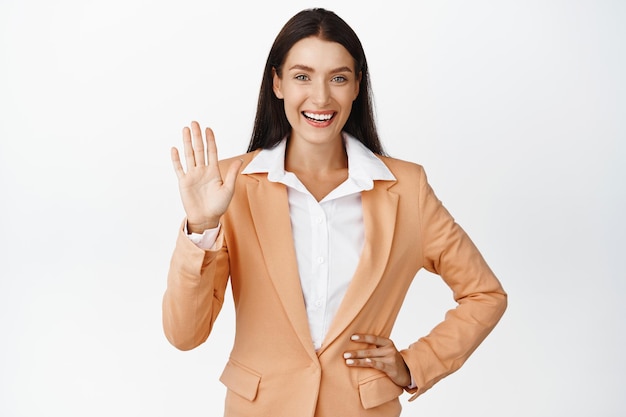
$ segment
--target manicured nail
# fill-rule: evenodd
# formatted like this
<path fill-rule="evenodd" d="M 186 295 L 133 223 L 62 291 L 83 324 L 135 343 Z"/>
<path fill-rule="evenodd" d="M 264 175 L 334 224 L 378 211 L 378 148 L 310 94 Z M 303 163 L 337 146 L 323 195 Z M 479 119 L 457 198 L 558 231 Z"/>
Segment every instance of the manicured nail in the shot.
<path fill-rule="evenodd" d="M 370 363 L 373 361 L 369 358 L 367 358 L 366 357 L 365 362 Z"/>
<path fill-rule="evenodd" d="M 344 353 L 343 356 L 346 360 L 347 359 L 351 357 L 352 356 L 351 353 Z"/>
<path fill-rule="evenodd" d="M 351 338 L 351 340 L 359 340 L 359 336 L 357 335 L 352 335 Z"/>
<path fill-rule="evenodd" d="M 346 362 L 346 364 L 351 365 L 355 363 L 355 361 L 351 359 L 347 359 Z"/>

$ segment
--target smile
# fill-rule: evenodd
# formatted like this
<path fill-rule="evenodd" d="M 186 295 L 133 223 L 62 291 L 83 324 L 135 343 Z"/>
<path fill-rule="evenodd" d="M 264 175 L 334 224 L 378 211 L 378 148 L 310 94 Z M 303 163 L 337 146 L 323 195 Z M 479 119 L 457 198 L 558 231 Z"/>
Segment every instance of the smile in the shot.
<path fill-rule="evenodd" d="M 309 120 L 316 122 L 320 122 L 321 123 L 329 121 L 334 117 L 336 113 L 335 112 L 329 113 L 318 113 L 306 112 L 302 112 L 303 116 Z"/>

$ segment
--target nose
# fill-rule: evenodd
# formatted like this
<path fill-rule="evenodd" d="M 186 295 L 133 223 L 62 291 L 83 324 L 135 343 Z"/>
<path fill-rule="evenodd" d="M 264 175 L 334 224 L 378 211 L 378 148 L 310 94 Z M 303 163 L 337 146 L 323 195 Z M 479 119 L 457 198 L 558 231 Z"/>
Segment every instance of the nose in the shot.
<path fill-rule="evenodd" d="M 311 94 L 311 100 L 316 106 L 323 107 L 330 103 L 330 87 L 327 82 L 323 80 L 319 80 L 313 84 Z"/>

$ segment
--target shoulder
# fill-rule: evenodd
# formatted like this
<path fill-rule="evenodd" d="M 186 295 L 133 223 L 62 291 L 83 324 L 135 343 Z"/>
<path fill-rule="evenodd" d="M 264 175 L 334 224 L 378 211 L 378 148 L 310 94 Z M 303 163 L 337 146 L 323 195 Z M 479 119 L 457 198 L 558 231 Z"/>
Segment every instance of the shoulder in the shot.
<path fill-rule="evenodd" d="M 422 165 L 412 162 L 400 159 L 384 156 L 376 155 L 388 168 L 396 178 L 398 182 L 411 181 L 419 181 L 424 179 L 426 175 Z"/>

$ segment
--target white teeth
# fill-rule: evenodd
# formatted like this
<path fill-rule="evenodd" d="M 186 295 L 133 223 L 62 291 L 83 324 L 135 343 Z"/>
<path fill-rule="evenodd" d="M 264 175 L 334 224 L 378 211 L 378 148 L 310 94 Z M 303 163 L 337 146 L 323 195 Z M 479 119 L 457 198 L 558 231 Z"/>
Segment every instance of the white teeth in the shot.
<path fill-rule="evenodd" d="M 325 121 L 329 120 L 333 117 L 334 113 L 326 114 L 318 114 L 306 112 L 302 113 L 308 118 L 313 119 L 317 121 Z"/>

